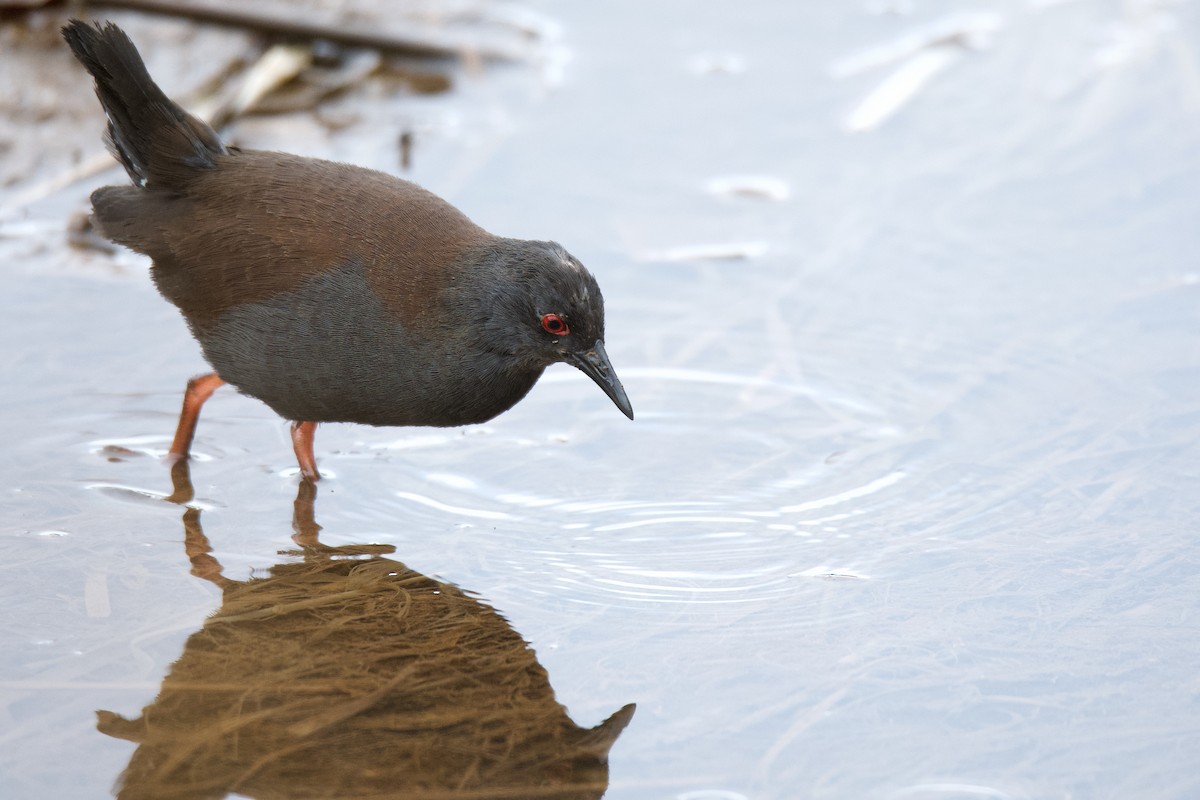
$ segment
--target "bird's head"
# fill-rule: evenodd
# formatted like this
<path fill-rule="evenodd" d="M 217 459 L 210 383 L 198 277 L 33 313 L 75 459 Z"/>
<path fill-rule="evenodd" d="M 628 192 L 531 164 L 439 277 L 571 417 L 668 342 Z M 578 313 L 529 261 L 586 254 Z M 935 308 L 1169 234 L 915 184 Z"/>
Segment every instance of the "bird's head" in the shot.
<path fill-rule="evenodd" d="M 490 278 L 490 290 L 480 309 L 479 329 L 484 339 L 481 344 L 489 349 L 537 370 L 556 362 L 570 363 L 591 377 L 626 416 L 633 420 L 633 409 L 604 349 L 604 300 L 596 280 L 584 266 L 557 243 L 498 238 L 481 259 L 482 272 Z"/>

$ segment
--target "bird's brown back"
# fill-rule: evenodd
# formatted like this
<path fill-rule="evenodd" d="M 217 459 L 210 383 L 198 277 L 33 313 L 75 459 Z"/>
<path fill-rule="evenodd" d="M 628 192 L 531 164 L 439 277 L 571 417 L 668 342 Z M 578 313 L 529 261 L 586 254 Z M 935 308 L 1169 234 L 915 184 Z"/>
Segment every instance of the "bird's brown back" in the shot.
<path fill-rule="evenodd" d="M 387 308 L 407 324 L 418 324 L 432 298 L 438 297 L 451 280 L 465 253 L 480 248 L 494 238 L 447 202 L 410 182 L 360 167 L 274 152 L 235 150 L 217 157 L 214 168 L 198 170 L 183 191 L 171 192 L 132 186 L 100 188 L 93 196 L 96 222 L 108 237 L 154 259 L 154 278 L 161 292 L 201 331 L 228 309 L 297 289 L 316 275 L 358 259 L 364 266 L 369 284 Z"/>

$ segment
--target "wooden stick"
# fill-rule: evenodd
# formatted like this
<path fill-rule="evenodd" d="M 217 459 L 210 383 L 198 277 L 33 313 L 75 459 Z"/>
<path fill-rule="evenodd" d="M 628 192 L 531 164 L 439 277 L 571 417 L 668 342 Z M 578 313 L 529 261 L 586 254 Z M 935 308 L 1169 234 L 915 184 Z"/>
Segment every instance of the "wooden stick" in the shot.
<path fill-rule="evenodd" d="M 202 22 L 247 29 L 267 34 L 312 40 L 323 39 L 349 47 L 368 48 L 390 53 L 428 57 L 462 56 L 466 54 L 475 54 L 489 60 L 504 61 L 520 61 L 526 56 L 516 49 L 465 42 L 461 43 L 441 42 L 415 34 L 394 33 L 364 24 L 344 25 L 325 24 L 238 8 L 188 0 L 85 0 L 85 5 L 134 10 L 155 14 L 182 17 Z"/>

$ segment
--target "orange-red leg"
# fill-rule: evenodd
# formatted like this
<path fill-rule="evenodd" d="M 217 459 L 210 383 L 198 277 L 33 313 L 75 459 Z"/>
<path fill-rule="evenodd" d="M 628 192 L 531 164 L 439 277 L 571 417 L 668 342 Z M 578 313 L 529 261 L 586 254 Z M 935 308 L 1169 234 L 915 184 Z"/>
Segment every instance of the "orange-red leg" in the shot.
<path fill-rule="evenodd" d="M 313 452 L 315 431 L 317 426 L 317 422 L 294 421 L 291 426 L 291 436 L 295 453 L 302 477 L 308 480 L 315 481 L 320 479 Z"/>
<path fill-rule="evenodd" d="M 193 377 L 188 383 L 177 429 L 167 458 L 173 462 L 187 458 L 195 432 L 201 408 L 217 388 L 226 382 L 215 372 Z"/>

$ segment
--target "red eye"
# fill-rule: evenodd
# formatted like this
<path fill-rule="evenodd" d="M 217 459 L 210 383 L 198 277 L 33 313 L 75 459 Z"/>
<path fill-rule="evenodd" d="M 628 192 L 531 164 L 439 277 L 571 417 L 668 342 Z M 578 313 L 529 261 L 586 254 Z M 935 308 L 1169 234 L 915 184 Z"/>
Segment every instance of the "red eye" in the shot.
<path fill-rule="evenodd" d="M 542 326 L 547 332 L 557 336 L 566 336 L 569 332 L 569 327 L 563 318 L 557 314 L 551 313 L 542 316 L 541 321 Z"/>

